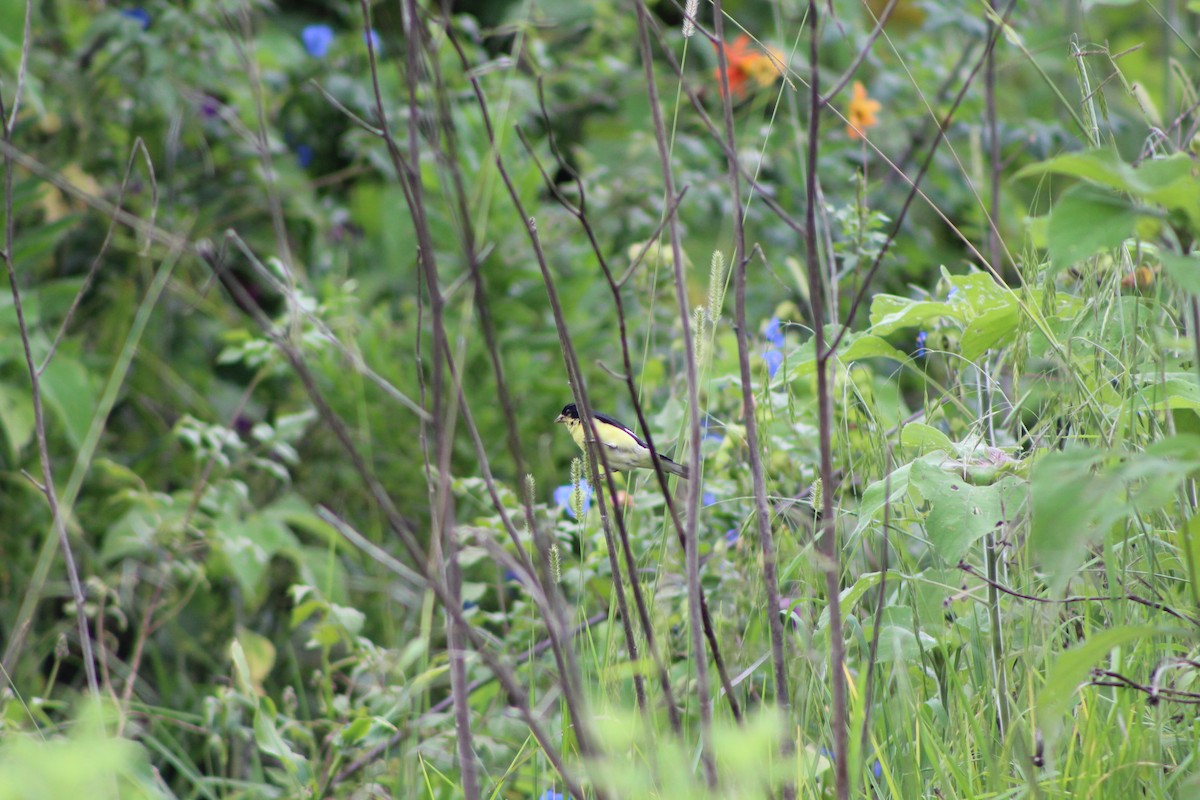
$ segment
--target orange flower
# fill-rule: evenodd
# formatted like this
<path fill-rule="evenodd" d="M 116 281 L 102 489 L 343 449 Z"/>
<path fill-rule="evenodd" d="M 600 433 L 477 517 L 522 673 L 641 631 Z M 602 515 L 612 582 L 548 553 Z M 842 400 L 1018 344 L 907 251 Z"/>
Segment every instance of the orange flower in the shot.
<path fill-rule="evenodd" d="M 861 82 L 856 81 L 853 85 L 852 94 L 847 113 L 848 126 L 847 133 L 850 139 L 857 140 L 864 138 L 864 131 L 878 123 L 876 115 L 881 108 L 881 104 L 877 100 L 870 99 L 865 88 Z"/>
<path fill-rule="evenodd" d="M 1156 275 L 1154 269 L 1146 266 L 1140 266 L 1132 272 L 1122 277 L 1121 282 L 1121 287 L 1125 289 L 1136 289 L 1142 291 L 1149 289 L 1154 283 Z"/>
<path fill-rule="evenodd" d="M 726 71 L 731 92 L 735 99 L 744 99 L 748 92 L 748 85 L 751 81 L 759 87 L 768 87 L 782 74 L 783 64 L 782 54 L 772 48 L 768 54 L 752 48 L 750 37 L 742 33 L 731 45 L 725 45 Z M 719 67 L 714 72 L 714 78 L 723 91 Z"/>

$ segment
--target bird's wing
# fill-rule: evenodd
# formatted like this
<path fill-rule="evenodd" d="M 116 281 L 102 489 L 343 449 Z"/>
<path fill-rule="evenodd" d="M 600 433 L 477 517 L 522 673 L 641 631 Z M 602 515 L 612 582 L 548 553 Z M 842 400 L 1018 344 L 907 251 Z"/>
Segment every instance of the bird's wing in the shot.
<path fill-rule="evenodd" d="M 595 418 L 600 421 L 621 429 L 636 441 L 638 445 L 644 449 L 648 449 L 648 445 L 640 437 L 624 424 L 612 417 L 601 413 L 594 413 Z"/>

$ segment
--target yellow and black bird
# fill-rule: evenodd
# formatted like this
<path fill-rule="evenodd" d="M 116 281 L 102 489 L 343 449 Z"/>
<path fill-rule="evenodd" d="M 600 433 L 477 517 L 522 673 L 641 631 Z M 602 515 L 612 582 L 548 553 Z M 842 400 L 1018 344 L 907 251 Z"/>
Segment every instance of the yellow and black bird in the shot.
<path fill-rule="evenodd" d="M 596 433 L 600 444 L 605 447 L 605 454 L 609 468 L 615 471 L 626 471 L 637 468 L 653 469 L 650 450 L 647 444 L 629 428 L 617 420 L 597 412 L 594 416 Z M 591 436 L 591 426 L 583 425 L 576 405 L 572 403 L 565 406 L 554 422 L 564 424 L 578 446 L 586 453 L 586 444 Z M 658 460 L 664 471 L 688 479 L 688 468 L 659 453 Z M 603 470 L 603 462 L 598 460 L 598 466 Z"/>

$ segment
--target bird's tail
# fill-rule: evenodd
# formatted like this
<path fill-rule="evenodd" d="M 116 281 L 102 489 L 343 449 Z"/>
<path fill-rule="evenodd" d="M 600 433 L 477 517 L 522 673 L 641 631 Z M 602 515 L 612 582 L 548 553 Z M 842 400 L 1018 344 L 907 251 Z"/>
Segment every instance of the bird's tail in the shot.
<path fill-rule="evenodd" d="M 664 456 L 659 455 L 659 460 L 660 464 L 665 471 L 679 476 L 685 480 L 689 478 L 689 471 L 687 467 L 676 462 Z"/>

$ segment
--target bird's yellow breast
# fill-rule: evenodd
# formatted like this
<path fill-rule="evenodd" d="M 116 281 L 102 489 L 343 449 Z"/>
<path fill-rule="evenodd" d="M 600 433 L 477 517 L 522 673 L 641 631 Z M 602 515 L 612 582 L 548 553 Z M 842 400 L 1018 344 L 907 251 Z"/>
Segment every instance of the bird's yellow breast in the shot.
<path fill-rule="evenodd" d="M 605 456 L 611 469 L 621 471 L 650 466 L 649 451 L 633 436 L 627 431 L 598 419 L 595 425 L 597 439 L 605 449 Z M 567 419 L 565 423 L 575 443 L 586 453 L 588 441 L 591 437 L 591 428 L 578 419 Z"/>

